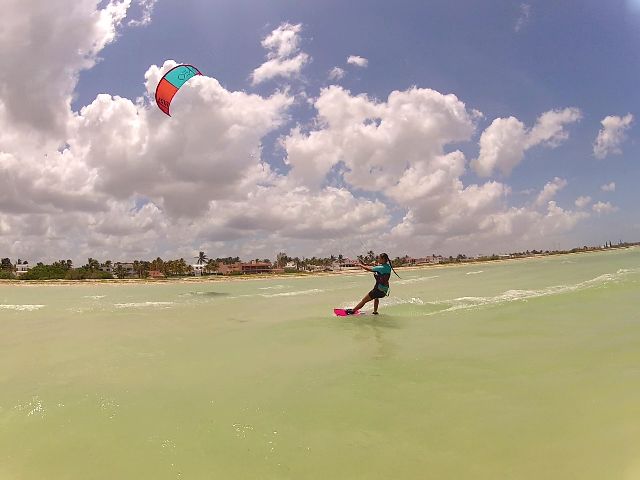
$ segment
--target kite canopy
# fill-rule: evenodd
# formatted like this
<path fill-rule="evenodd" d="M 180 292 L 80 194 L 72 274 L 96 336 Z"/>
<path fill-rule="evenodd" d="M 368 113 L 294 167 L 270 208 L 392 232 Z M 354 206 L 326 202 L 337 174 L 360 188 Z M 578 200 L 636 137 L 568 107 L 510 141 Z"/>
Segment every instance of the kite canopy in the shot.
<path fill-rule="evenodd" d="M 178 65 L 167 72 L 160 81 L 156 89 L 155 97 L 158 107 L 166 114 L 170 117 L 170 105 L 173 98 L 177 92 L 188 80 L 197 75 L 201 75 L 200 71 L 192 65 Z"/>

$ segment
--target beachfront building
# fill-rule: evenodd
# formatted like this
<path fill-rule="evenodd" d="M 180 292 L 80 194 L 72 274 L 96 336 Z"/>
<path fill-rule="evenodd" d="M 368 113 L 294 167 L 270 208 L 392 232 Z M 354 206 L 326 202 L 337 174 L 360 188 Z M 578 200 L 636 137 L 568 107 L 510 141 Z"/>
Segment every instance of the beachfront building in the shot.
<path fill-rule="evenodd" d="M 274 272 L 271 263 L 252 261 L 250 262 L 239 262 L 231 264 L 221 264 L 218 269 L 218 273 L 225 275 L 230 275 L 262 273 L 270 273 Z"/>
<path fill-rule="evenodd" d="M 418 265 L 435 264 L 442 263 L 443 259 L 442 255 L 431 255 L 431 256 L 415 258 L 406 258 L 406 265 Z"/>
<path fill-rule="evenodd" d="M 114 265 L 111 263 L 104 263 L 106 264 L 102 264 L 99 266 L 99 270 L 102 272 L 108 273 L 114 276 Z"/>
<path fill-rule="evenodd" d="M 340 261 L 336 262 L 332 265 L 333 270 L 352 270 L 359 269 L 357 260 L 353 260 L 348 258 L 345 258 Z"/>
<path fill-rule="evenodd" d="M 150 270 L 148 276 L 149 278 L 154 279 L 160 279 L 165 278 L 165 274 L 158 270 Z"/>
<path fill-rule="evenodd" d="M 307 264 L 306 269 L 308 272 L 320 272 L 324 271 L 331 270 L 331 269 L 322 265 L 308 265 Z"/>
<path fill-rule="evenodd" d="M 290 261 L 286 263 L 284 267 L 284 271 L 293 272 L 297 271 L 299 270 L 298 265 L 295 261 Z"/>
<path fill-rule="evenodd" d="M 15 266 L 15 274 L 18 278 L 19 277 L 27 273 L 31 267 L 27 261 L 23 261 L 19 260 Z"/>
<path fill-rule="evenodd" d="M 99 267 L 101 271 L 109 273 L 116 279 L 119 271 L 122 274 L 123 278 L 134 278 L 138 276 L 134 268 L 134 264 L 127 262 L 115 262 L 108 265 L 106 264 Z"/>
<path fill-rule="evenodd" d="M 202 276 L 207 265 L 203 263 L 199 263 L 201 264 L 195 264 L 191 265 L 193 275 L 198 276 Z"/>

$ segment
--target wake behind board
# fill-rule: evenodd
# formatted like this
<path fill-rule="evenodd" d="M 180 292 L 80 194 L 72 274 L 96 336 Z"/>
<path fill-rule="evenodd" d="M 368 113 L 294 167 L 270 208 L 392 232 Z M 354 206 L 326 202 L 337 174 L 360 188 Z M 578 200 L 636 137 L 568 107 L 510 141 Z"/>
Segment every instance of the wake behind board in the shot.
<path fill-rule="evenodd" d="M 344 316 L 348 316 L 345 309 L 339 309 L 337 308 L 333 310 L 335 315 L 338 316 L 342 317 Z M 364 313 L 359 310 L 355 312 L 351 315 L 363 315 Z"/>

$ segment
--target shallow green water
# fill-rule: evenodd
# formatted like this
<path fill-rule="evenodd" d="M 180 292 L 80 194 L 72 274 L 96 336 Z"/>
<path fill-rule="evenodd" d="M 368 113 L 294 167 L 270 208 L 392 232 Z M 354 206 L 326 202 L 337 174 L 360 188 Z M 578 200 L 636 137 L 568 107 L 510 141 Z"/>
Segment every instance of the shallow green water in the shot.
<path fill-rule="evenodd" d="M 381 316 L 332 318 L 331 307 L 353 305 L 372 285 L 370 275 L 271 279 L 228 283 L 20 287 L 0 285 L 0 479 L 291 479 L 640 479 L 640 249 L 402 272 L 403 279 L 392 281 L 392 295 L 381 303 Z"/>

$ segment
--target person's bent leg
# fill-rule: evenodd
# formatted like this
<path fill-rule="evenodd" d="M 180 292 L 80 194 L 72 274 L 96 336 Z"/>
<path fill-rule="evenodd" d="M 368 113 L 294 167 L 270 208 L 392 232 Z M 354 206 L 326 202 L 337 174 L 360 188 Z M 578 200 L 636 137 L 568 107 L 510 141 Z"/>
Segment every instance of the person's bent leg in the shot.
<path fill-rule="evenodd" d="M 356 307 L 353 308 L 352 311 L 355 312 L 359 310 L 367 303 L 373 299 L 367 294 Z"/>

